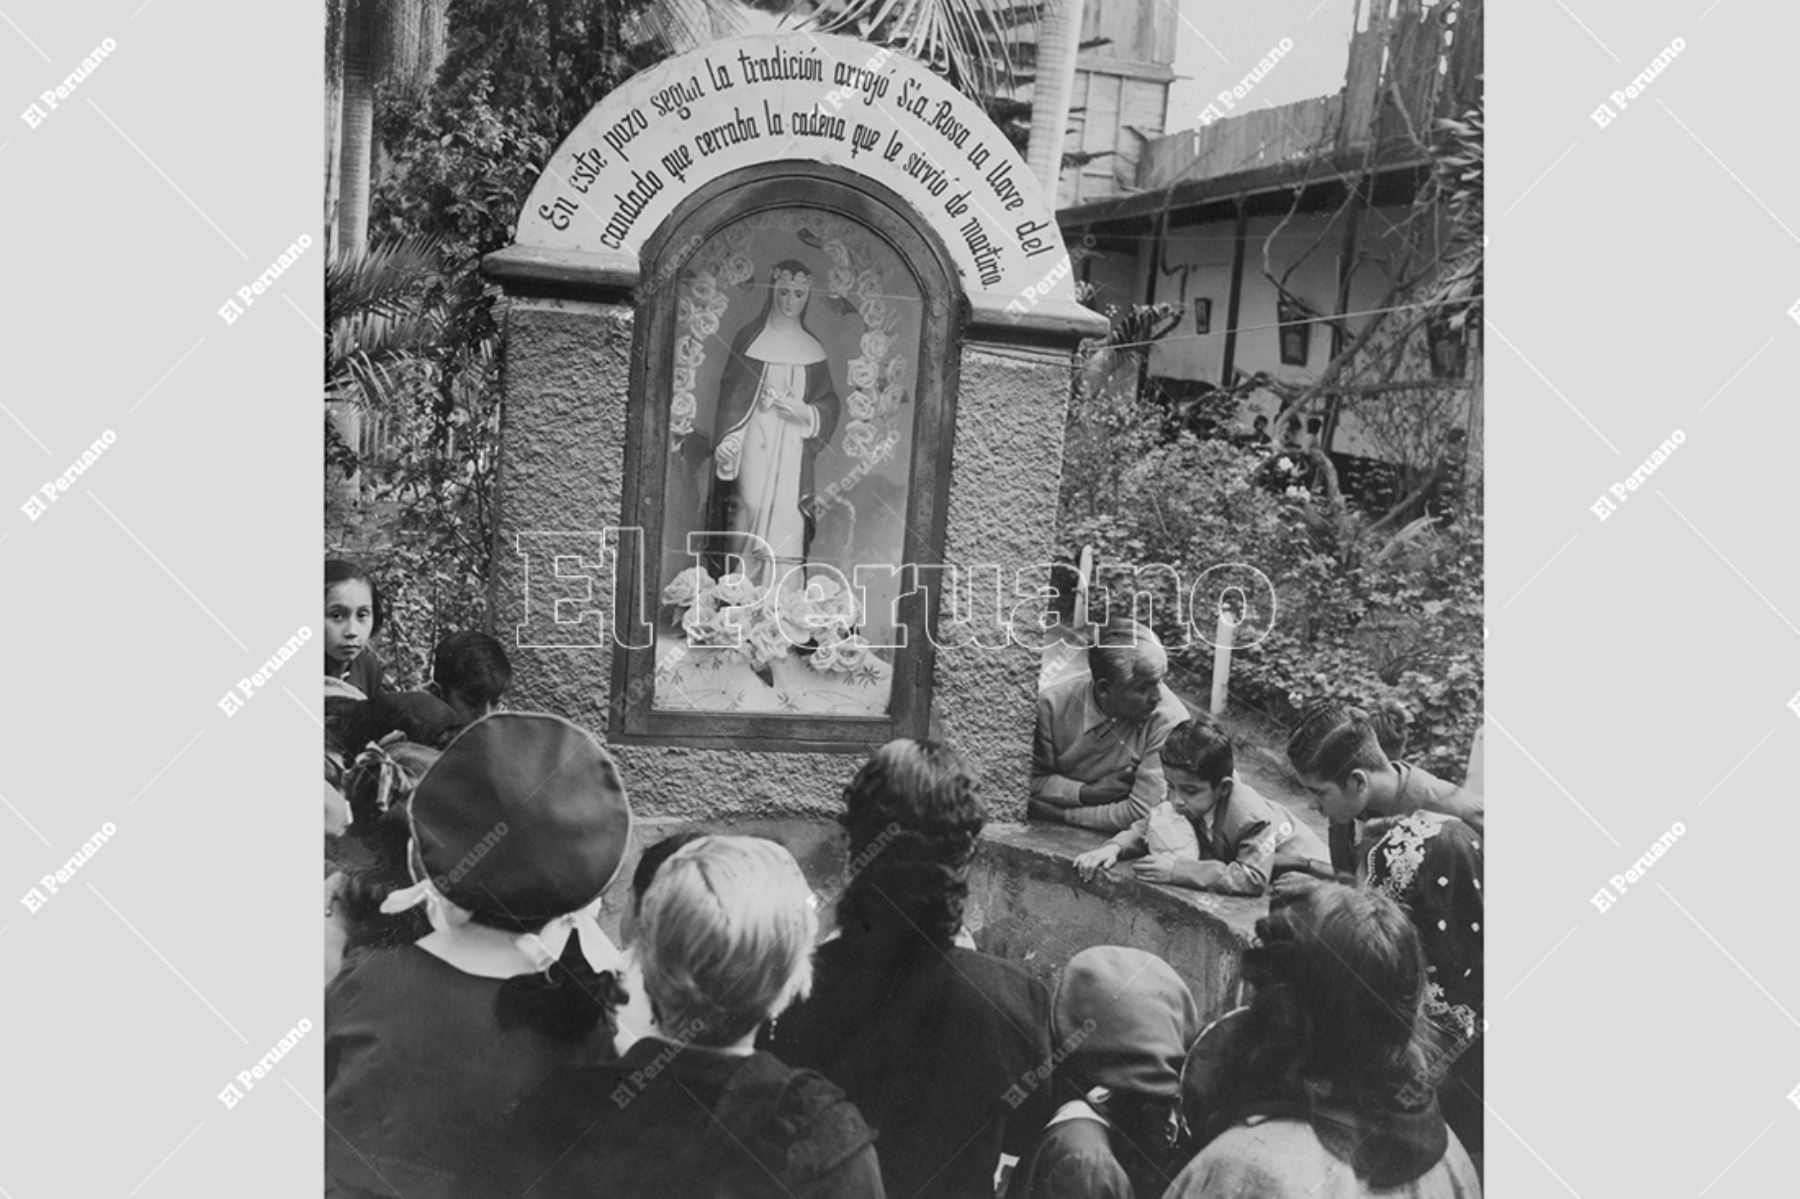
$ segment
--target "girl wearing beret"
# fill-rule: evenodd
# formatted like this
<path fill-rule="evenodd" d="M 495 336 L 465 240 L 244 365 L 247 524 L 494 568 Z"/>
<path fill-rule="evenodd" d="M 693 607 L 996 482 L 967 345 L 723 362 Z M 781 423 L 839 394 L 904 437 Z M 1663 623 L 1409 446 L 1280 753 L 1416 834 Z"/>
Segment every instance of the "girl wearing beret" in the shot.
<path fill-rule="evenodd" d="M 520 713 L 492 715 L 466 728 L 420 778 L 409 805 L 412 885 L 388 896 L 381 909 L 391 914 L 423 906 L 432 931 L 414 943 L 374 949 L 353 961 L 327 990 L 325 1016 L 326 1195 L 337 1197 L 444 1197 L 477 1166 L 473 1150 L 529 1090 L 560 1067 L 613 1060 L 615 1010 L 625 999 L 616 979 L 619 955 L 595 922 L 598 902 L 620 864 L 629 835 L 630 813 L 615 764 L 591 734 L 555 716 Z"/>

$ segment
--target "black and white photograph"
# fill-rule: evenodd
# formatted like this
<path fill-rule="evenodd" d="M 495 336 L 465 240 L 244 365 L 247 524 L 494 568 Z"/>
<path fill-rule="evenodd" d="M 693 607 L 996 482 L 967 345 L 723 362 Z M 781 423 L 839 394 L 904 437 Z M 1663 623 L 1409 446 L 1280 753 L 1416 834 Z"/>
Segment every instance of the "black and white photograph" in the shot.
<path fill-rule="evenodd" d="M 0 1143 L 0 1196 L 321 1196 L 333 1199 L 1478 1199 L 1485 1196 L 1785 1196 L 1800 1168 L 1800 985 L 1779 877 L 1743 846 L 1795 840 L 1781 765 L 1800 732 L 1799 580 L 1775 524 L 1794 419 L 1766 398 L 1800 359 L 1800 185 L 1770 138 L 1793 19 L 1732 0 L 1565 0 L 1492 12 L 1478 0 L 334 0 L 244 8 L 215 1 L 3 2 L 0 67 L 19 117 L 2 130 L 15 379 L 0 395 L 0 465 L 16 492 L 0 541 L 19 692 L 0 773 L 0 860 L 19 901 L 0 921 L 9 1013 L 0 1053 L 19 1093 Z M 1679 302 L 1649 342 L 1638 294 Z"/>
<path fill-rule="evenodd" d="M 1225 82 L 1176 6 L 987 3 L 762 10 L 732 5 L 460 5 L 366 29 L 345 9 L 340 139 L 331 165 L 326 569 L 327 775 L 345 826 L 330 843 L 324 1110 L 327 1195 L 961 1196 L 1480 1195 L 1483 1145 L 1482 6 L 1325 4 L 1297 38 L 1275 17 L 1242 15 L 1228 42 L 1269 47 Z M 379 57 L 367 133 L 355 115 L 363 60 Z"/>

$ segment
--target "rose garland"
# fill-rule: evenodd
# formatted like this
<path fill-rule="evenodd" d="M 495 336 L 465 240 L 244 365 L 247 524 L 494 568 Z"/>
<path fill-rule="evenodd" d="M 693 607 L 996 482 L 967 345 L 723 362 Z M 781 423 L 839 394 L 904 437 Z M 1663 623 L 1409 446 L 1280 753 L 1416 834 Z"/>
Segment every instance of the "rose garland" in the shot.
<path fill-rule="evenodd" d="M 851 631 L 861 620 L 854 594 L 832 578 L 809 579 L 805 590 L 772 595 L 739 572 L 715 578 L 696 565 L 684 570 L 661 591 L 662 603 L 682 610 L 677 622 L 692 647 L 736 649 L 759 672 L 794 651 L 812 645 L 807 662 L 816 671 L 845 675 L 865 669 L 875 657 L 865 638 Z"/>
<path fill-rule="evenodd" d="M 672 452 L 694 431 L 697 414 L 696 377 L 729 303 L 725 288 L 754 289 L 755 268 L 748 251 L 757 232 L 772 229 L 795 233 L 803 244 L 823 251 L 830 265 L 826 273 L 826 296 L 843 313 L 857 312 L 864 327 L 857 356 L 848 362 L 847 416 L 842 441 L 844 453 L 860 462 L 858 480 L 893 453 L 899 439 L 894 419 L 907 400 L 908 363 L 893 347 L 903 315 L 883 294 L 883 274 L 873 237 L 857 223 L 817 211 L 777 210 L 753 215 L 728 227 L 710 241 L 683 279 L 677 294 L 677 323 L 682 330 L 675 347 L 671 415 Z M 826 491 L 835 499 L 848 489 L 841 481 Z"/>

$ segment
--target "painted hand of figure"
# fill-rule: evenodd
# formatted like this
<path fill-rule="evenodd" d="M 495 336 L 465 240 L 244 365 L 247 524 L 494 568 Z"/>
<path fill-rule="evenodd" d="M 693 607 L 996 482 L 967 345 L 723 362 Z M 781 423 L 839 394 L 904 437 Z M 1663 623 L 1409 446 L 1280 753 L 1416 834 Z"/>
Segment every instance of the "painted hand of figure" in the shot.
<path fill-rule="evenodd" d="M 1080 878 L 1084 881 L 1091 881 L 1097 872 L 1109 869 L 1119 860 L 1120 846 L 1109 843 L 1098 848 L 1081 854 L 1076 857 L 1073 864 Z"/>
<path fill-rule="evenodd" d="M 773 405 L 784 419 L 794 423 L 809 424 L 811 420 L 811 415 L 806 404 L 802 400 L 787 392 L 777 392 L 772 396 Z"/>

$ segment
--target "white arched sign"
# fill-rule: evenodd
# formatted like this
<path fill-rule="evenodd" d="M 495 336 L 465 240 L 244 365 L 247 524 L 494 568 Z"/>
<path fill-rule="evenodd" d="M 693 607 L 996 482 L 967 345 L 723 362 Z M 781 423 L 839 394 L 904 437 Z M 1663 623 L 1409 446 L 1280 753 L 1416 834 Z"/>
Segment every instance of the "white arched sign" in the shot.
<path fill-rule="evenodd" d="M 841 37 L 794 33 L 733 38 L 659 64 L 603 99 L 553 153 L 520 215 L 516 244 L 499 258 L 540 262 L 579 261 L 635 273 L 643 245 L 686 196 L 733 171 L 786 160 L 828 163 L 880 184 L 909 204 L 949 251 L 972 304 L 982 311 L 1085 326 L 1099 319 L 1076 303 L 1067 253 L 1051 207 L 1018 152 L 975 104 L 917 62 L 900 54 Z"/>

